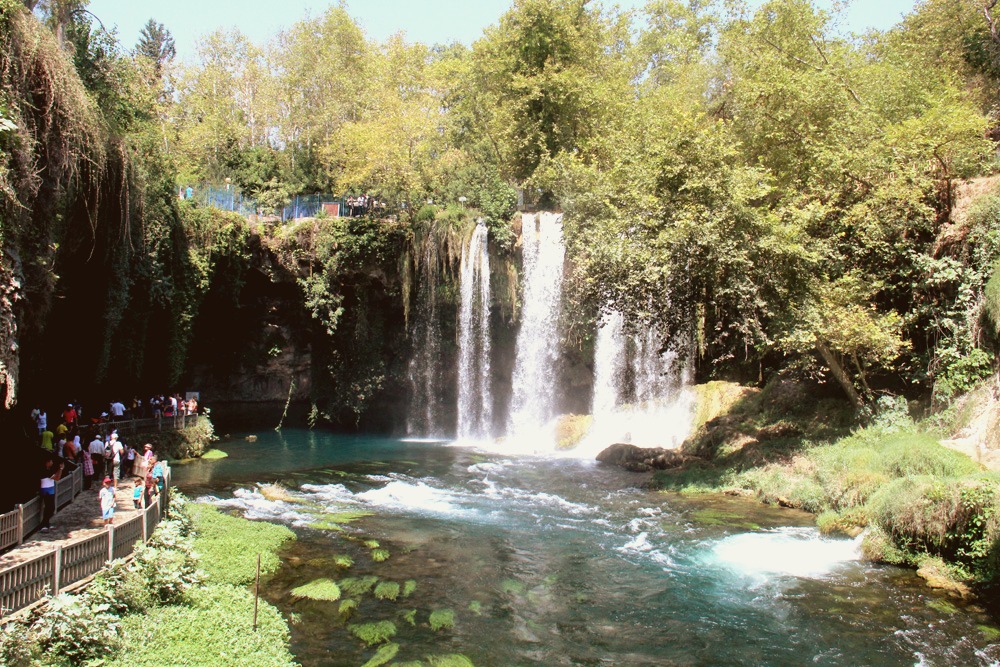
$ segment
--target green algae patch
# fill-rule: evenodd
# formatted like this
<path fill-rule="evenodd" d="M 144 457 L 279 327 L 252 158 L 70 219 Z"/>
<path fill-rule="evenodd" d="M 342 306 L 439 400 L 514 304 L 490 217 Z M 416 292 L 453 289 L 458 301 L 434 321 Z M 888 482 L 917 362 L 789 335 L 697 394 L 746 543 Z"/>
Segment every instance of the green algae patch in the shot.
<path fill-rule="evenodd" d="M 432 630 L 437 631 L 454 628 L 455 622 L 455 614 L 453 610 L 449 609 L 433 610 L 429 616 L 429 623 Z"/>
<path fill-rule="evenodd" d="M 229 457 L 228 453 L 218 449 L 210 449 L 203 454 L 200 458 L 207 461 L 220 460 Z"/>
<path fill-rule="evenodd" d="M 362 511 L 345 511 L 328 514 L 324 514 L 315 521 L 308 524 L 312 528 L 322 530 L 342 531 L 344 525 L 350 524 L 359 520 L 374 515 L 370 512 Z"/>
<path fill-rule="evenodd" d="M 945 599 L 932 599 L 926 601 L 926 605 L 930 608 L 940 613 L 950 615 L 958 613 L 958 607 L 951 602 Z"/>
<path fill-rule="evenodd" d="M 991 643 L 1000 641 L 1000 628 L 986 625 L 977 625 L 977 629 L 981 632 L 986 640 Z"/>
<path fill-rule="evenodd" d="M 399 597 L 400 591 L 400 583 L 389 581 L 382 581 L 377 584 L 374 590 L 374 595 L 377 599 L 394 601 Z"/>
<path fill-rule="evenodd" d="M 338 612 L 345 620 L 351 617 L 357 609 L 359 605 L 358 599 L 346 599 L 341 601 L 338 610 Z"/>
<path fill-rule="evenodd" d="M 339 584 L 342 590 L 348 595 L 352 597 L 359 597 L 365 595 L 375 586 L 378 581 L 378 577 L 374 576 L 365 576 L 367 577 L 348 578 L 341 580 Z"/>
<path fill-rule="evenodd" d="M 482 603 L 478 601 L 472 601 L 468 606 L 469 611 L 477 616 L 481 616 L 483 612 Z"/>
<path fill-rule="evenodd" d="M 400 645 L 395 643 L 392 643 L 381 646 L 374 656 L 361 667 L 380 667 L 395 658 L 399 651 Z"/>
<path fill-rule="evenodd" d="M 526 590 L 524 584 L 514 579 L 506 579 L 501 582 L 500 589 L 502 593 L 513 595 L 519 595 L 524 594 L 525 590 Z"/>
<path fill-rule="evenodd" d="M 348 630 L 356 637 L 368 646 L 372 646 L 386 642 L 393 638 L 397 631 L 396 625 L 390 621 L 378 621 L 369 623 L 348 625 Z"/>
<path fill-rule="evenodd" d="M 335 601 L 340 599 L 341 595 L 341 590 L 337 583 L 329 579 L 319 579 L 291 590 L 292 596 L 299 598 L 304 598 L 321 601 Z"/>
<path fill-rule="evenodd" d="M 339 568 L 347 569 L 353 566 L 354 562 L 350 556 L 346 555 L 334 555 L 333 560 L 334 564 Z"/>
<path fill-rule="evenodd" d="M 475 667 L 471 660 L 467 656 L 460 654 L 447 654 L 449 655 L 431 656 L 427 656 L 426 660 L 431 667 Z"/>
<path fill-rule="evenodd" d="M 417 582 L 411 579 L 404 582 L 402 593 L 403 598 L 407 598 L 415 592 L 417 588 Z"/>
<path fill-rule="evenodd" d="M 410 609 L 401 612 L 400 617 L 403 621 L 411 625 L 411 626 L 415 626 L 416 622 L 417 609 Z"/>
<path fill-rule="evenodd" d="M 371 556 L 374 562 L 379 563 L 386 561 L 390 558 L 390 551 L 383 549 L 373 549 L 371 552 Z"/>

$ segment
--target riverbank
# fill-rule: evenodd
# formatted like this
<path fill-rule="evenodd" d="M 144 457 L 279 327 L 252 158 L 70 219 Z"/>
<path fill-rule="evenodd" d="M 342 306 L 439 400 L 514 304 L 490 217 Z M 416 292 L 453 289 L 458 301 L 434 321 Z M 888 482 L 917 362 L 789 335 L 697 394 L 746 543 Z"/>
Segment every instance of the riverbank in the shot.
<path fill-rule="evenodd" d="M 114 667 L 174 664 L 210 666 L 231 663 L 256 667 L 295 667 L 289 648 L 289 629 L 278 610 L 263 600 L 256 611 L 257 629 L 252 631 L 255 614 L 254 596 L 248 587 L 256 573 L 257 552 L 261 554 L 261 575 L 270 576 L 280 564 L 277 554 L 295 535 L 285 527 L 222 515 L 215 508 L 190 505 L 178 495 L 173 498 L 169 518 L 160 525 L 148 546 L 138 548 L 132 562 L 112 561 L 82 593 L 57 595 L 22 621 L 7 622 L 0 630 L 0 664 L 16 667 L 58 667 L 99 663 Z"/>
<path fill-rule="evenodd" d="M 963 597 L 997 585 L 1000 572 L 1000 475 L 959 451 L 942 445 L 964 432 L 963 442 L 976 438 L 968 433 L 974 421 L 986 422 L 978 405 L 991 394 L 987 389 L 919 420 L 912 419 L 905 401 L 882 400 L 867 427 L 852 428 L 853 411 L 842 401 L 812 397 L 801 384 L 773 383 L 760 392 L 722 383 L 700 386 L 696 429 L 682 447 L 684 465 L 656 473 L 652 485 L 661 490 L 686 493 L 713 492 L 753 496 L 766 503 L 803 509 L 816 514 L 818 526 L 824 533 L 863 534 L 863 552 L 872 561 L 913 567 L 932 585 Z"/>

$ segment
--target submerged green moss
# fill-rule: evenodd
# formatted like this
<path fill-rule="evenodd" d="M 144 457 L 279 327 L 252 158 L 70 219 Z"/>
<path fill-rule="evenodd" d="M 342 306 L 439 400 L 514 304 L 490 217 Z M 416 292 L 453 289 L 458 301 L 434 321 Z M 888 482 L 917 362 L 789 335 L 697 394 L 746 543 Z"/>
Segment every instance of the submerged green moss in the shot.
<path fill-rule="evenodd" d="M 354 597 L 358 597 L 367 593 L 375 586 L 378 581 L 378 577 L 374 576 L 367 576 L 363 577 L 342 579 L 339 583 L 341 589 L 348 595 Z"/>
<path fill-rule="evenodd" d="M 323 601 L 335 601 L 341 598 L 341 590 L 337 583 L 329 579 L 319 579 L 291 590 L 291 594 L 295 597 Z"/>
<path fill-rule="evenodd" d="M 390 558 L 390 551 L 383 549 L 375 549 L 371 551 L 371 556 L 374 562 L 378 563 L 386 561 Z"/>
<path fill-rule="evenodd" d="M 455 614 L 453 610 L 449 609 L 433 610 L 429 616 L 429 623 L 432 630 L 436 631 L 453 628 L 455 624 Z"/>
<path fill-rule="evenodd" d="M 395 658 L 399 651 L 399 644 L 393 643 L 381 646 L 374 656 L 361 667 L 380 667 Z"/>
<path fill-rule="evenodd" d="M 403 597 L 407 598 L 415 592 L 417 588 L 417 582 L 411 579 L 404 582 L 402 593 Z"/>
<path fill-rule="evenodd" d="M 374 590 L 375 597 L 379 599 L 395 601 L 399 597 L 400 591 L 400 583 L 389 581 L 383 581 L 378 583 Z"/>
<path fill-rule="evenodd" d="M 369 623 L 348 625 L 348 630 L 356 637 L 368 646 L 371 646 L 385 642 L 394 637 L 397 631 L 396 625 L 390 621 L 378 621 Z"/>

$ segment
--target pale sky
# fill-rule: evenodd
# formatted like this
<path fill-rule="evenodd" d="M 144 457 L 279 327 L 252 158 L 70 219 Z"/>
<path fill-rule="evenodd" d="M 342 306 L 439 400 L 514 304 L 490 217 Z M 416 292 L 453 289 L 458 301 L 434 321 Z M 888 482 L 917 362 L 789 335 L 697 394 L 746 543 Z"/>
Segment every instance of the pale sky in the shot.
<path fill-rule="evenodd" d="M 123 46 L 130 49 L 136 43 L 140 29 L 150 17 L 163 24 L 174 35 L 179 58 L 186 59 L 193 56 L 197 38 L 220 28 L 238 28 L 260 45 L 281 30 L 309 15 L 319 15 L 333 2 L 322 0 L 164 0 L 91 0 L 88 9 L 101 20 L 109 30 L 116 26 Z M 485 27 L 495 23 L 511 4 L 513 0 L 348 0 L 348 12 L 362 25 L 369 37 L 381 41 L 402 29 L 410 40 L 431 44 L 457 41 L 470 44 L 481 35 Z M 885 29 L 897 23 L 903 15 L 913 9 L 916 0 L 854 0 L 848 10 L 845 30 L 862 32 L 870 28 Z M 624 8 L 637 8 L 646 4 L 646 0 L 618 0 L 617 4 Z M 829 6 L 832 0 L 817 0 L 821 6 Z M 613 4 L 612 0 L 603 0 L 605 5 Z"/>

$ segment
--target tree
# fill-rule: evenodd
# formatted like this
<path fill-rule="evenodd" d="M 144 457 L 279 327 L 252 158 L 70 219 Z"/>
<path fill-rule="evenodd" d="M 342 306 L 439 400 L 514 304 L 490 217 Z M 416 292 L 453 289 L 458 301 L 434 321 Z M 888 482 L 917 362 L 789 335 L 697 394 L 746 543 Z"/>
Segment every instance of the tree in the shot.
<path fill-rule="evenodd" d="M 151 17 L 142 29 L 134 51 L 136 57 L 145 58 L 151 65 L 154 77 L 159 80 L 162 76 L 164 68 L 176 55 L 175 43 L 171 34 L 162 23 L 157 23 Z"/>

